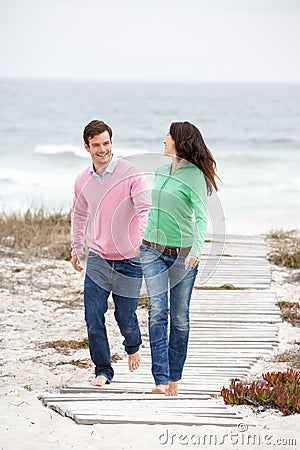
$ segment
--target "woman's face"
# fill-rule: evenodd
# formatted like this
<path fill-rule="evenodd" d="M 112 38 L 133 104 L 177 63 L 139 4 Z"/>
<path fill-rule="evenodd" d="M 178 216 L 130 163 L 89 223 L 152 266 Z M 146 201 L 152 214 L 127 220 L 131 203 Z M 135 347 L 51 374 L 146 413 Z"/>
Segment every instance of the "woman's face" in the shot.
<path fill-rule="evenodd" d="M 166 138 L 164 141 L 164 155 L 168 156 L 172 156 L 174 157 L 177 155 L 176 150 L 175 142 L 170 134 L 171 133 L 168 133 Z"/>

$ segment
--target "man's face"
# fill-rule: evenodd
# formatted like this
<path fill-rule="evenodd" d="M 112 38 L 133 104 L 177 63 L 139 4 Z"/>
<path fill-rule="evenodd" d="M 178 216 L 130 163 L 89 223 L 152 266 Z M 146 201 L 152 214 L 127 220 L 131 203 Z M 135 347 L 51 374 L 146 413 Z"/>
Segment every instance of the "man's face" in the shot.
<path fill-rule="evenodd" d="M 109 163 L 112 157 L 112 143 L 108 131 L 104 131 L 103 133 L 96 135 L 92 138 L 89 138 L 89 146 L 85 144 L 85 148 L 90 154 L 96 171 Z"/>

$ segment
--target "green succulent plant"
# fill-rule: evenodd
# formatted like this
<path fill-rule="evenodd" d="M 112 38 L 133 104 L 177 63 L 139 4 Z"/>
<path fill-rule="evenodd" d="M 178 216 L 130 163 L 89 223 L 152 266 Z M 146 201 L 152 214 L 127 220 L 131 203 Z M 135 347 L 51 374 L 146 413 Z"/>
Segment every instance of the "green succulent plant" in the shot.
<path fill-rule="evenodd" d="M 244 404 L 265 405 L 279 409 L 285 415 L 300 413 L 300 372 L 293 369 L 290 369 L 285 372 L 274 372 L 262 374 L 263 381 L 254 381 L 249 385 L 232 380 L 229 388 L 222 387 L 221 394 L 225 404 L 238 405 Z"/>

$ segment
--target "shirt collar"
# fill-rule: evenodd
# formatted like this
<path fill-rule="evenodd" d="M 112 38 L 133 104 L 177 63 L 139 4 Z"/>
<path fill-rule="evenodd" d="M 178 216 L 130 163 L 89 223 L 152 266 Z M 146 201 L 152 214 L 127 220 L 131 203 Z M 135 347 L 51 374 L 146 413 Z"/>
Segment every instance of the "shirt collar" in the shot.
<path fill-rule="evenodd" d="M 116 158 L 113 156 L 111 161 L 110 161 L 108 165 L 104 171 L 102 175 L 103 177 L 103 174 L 109 172 L 107 173 L 112 173 L 114 170 L 115 166 L 117 162 Z M 95 170 L 94 167 L 92 160 L 91 163 L 89 173 L 93 173 L 91 174 L 99 176 Z"/>

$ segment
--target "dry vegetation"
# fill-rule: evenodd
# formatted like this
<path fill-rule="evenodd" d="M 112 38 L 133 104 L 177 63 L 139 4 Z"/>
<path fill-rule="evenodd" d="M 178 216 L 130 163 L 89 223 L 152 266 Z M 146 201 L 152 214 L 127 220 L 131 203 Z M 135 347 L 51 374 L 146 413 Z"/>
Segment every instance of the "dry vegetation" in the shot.
<path fill-rule="evenodd" d="M 42 208 L 35 210 L 28 209 L 25 213 L 19 213 L 15 212 L 9 213 L 0 212 L 0 251 L 6 255 L 10 256 L 15 255 L 19 257 L 32 257 L 49 258 L 70 261 L 70 241 L 71 212 L 66 213 L 62 212 L 56 212 L 52 213 Z M 147 296 L 144 292 L 140 297 L 139 306 L 148 309 L 148 300 Z M 0 273 L 0 287 L 3 286 L 3 277 Z M 15 273 L 22 270 L 20 267 L 13 269 Z"/>
<path fill-rule="evenodd" d="M 284 230 L 278 230 L 270 233 L 267 237 L 267 245 L 273 249 L 269 257 L 270 262 L 280 267 L 285 267 L 287 271 L 286 282 L 293 284 L 299 284 L 300 280 L 300 236 L 299 231 L 295 230 L 286 231 Z M 277 303 L 281 311 L 282 320 L 289 322 L 293 327 L 300 327 L 300 300 L 298 297 L 298 301 L 292 301 L 282 300 Z M 300 369 L 300 347 L 299 342 L 295 342 L 291 350 L 287 350 L 277 355 L 274 360 L 278 362 L 286 362 L 291 368 Z"/>
<path fill-rule="evenodd" d="M 277 303 L 280 308 L 281 312 L 281 315 L 282 319 L 290 323 L 294 326 L 300 327 L 300 304 L 298 303 L 283 301 L 281 301 Z"/>
<path fill-rule="evenodd" d="M 10 213 L 1 212 L 0 217 L 0 243 L 7 253 L 17 253 L 29 256 L 48 257 L 66 260 L 70 259 L 70 235 L 71 213 L 58 212 L 52 213 L 48 212 L 43 208 L 35 210 L 28 209 L 25 213 L 12 212 Z"/>
<path fill-rule="evenodd" d="M 300 269 L 300 239 L 299 232 L 296 230 L 287 231 L 281 230 L 271 232 L 267 237 L 268 244 L 273 250 L 269 258 L 272 263 L 294 269 Z"/>
<path fill-rule="evenodd" d="M 41 348 L 50 348 L 50 347 L 54 348 L 58 351 L 62 351 L 66 349 L 78 350 L 81 349 L 87 349 L 88 347 L 88 340 L 89 339 L 85 338 L 81 340 L 60 340 L 49 342 L 47 342 L 41 345 Z"/>
<path fill-rule="evenodd" d="M 273 360 L 276 362 L 283 362 L 288 363 L 289 366 L 295 369 L 296 369 L 300 370 L 300 344 L 299 342 L 295 342 L 293 347 L 291 350 L 287 350 L 275 356 Z"/>

